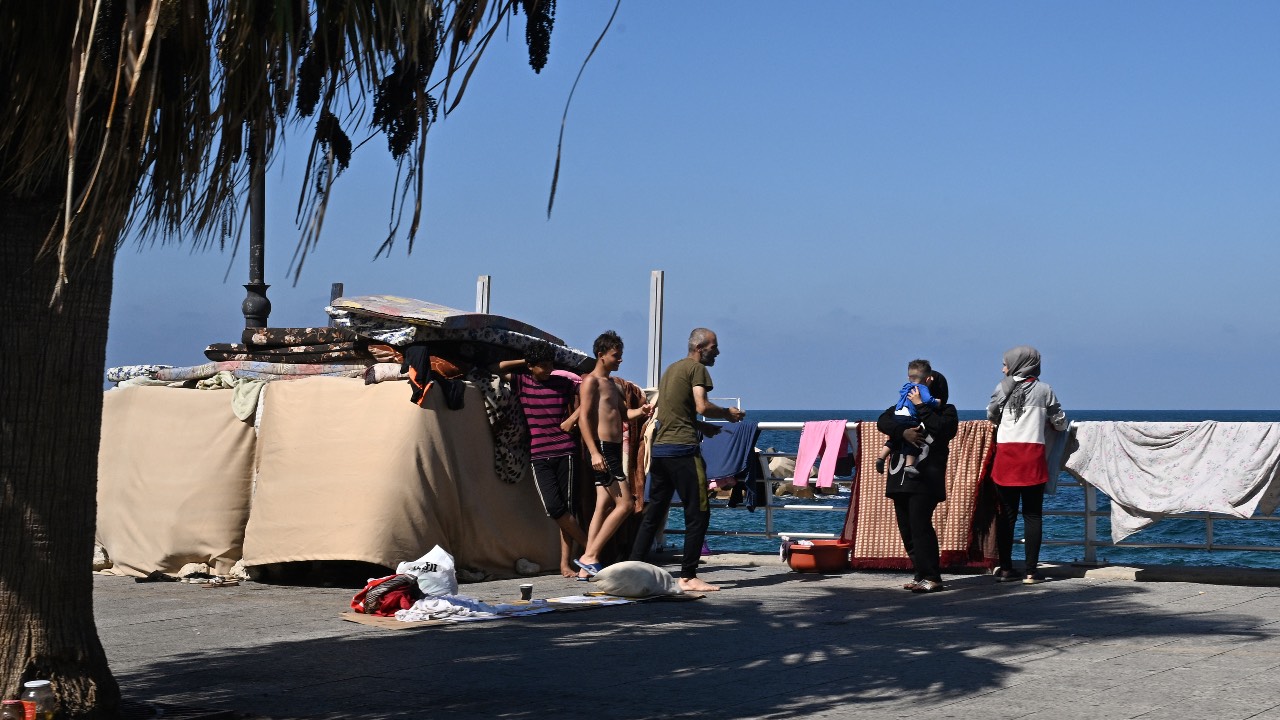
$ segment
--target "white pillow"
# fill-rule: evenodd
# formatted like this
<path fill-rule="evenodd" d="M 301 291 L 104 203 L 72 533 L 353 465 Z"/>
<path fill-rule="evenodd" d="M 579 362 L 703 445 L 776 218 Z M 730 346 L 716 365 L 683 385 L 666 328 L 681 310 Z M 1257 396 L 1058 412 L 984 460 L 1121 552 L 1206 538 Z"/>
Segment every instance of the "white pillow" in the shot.
<path fill-rule="evenodd" d="M 631 598 L 643 598 L 661 595 L 682 594 L 678 584 L 668 572 L 651 564 L 640 561 L 625 561 L 608 566 L 592 578 L 592 582 L 597 583 L 599 591 L 615 596 Z"/>

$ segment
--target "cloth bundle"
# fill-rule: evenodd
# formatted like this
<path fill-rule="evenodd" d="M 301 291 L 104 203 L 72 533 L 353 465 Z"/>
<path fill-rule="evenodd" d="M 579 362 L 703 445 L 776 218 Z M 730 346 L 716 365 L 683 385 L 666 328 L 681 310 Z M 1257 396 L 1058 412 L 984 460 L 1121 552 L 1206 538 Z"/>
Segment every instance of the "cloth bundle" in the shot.
<path fill-rule="evenodd" d="M 312 328 L 246 328 L 241 335 L 242 343 L 217 343 L 207 346 L 204 353 L 211 362 L 196 366 L 176 367 L 165 365 L 135 365 L 109 368 L 106 376 L 109 381 L 134 385 L 160 383 L 198 383 L 229 372 L 232 380 L 274 381 L 317 376 L 342 377 L 361 377 L 367 367 L 379 362 L 402 362 L 403 356 L 397 349 L 384 344 L 372 342 L 345 328 L 316 327 Z M 231 387 L 232 383 L 220 381 L 201 384 L 202 389 Z"/>
<path fill-rule="evenodd" d="M 501 316 L 463 311 L 415 299 L 392 296 L 364 296 L 336 299 L 326 310 L 337 326 L 378 342 L 400 348 L 416 342 L 456 341 L 474 343 L 500 348 L 518 357 L 535 344 L 545 342 L 553 348 L 555 366 L 579 372 L 590 369 L 594 361 L 588 354 L 565 345 L 563 340 L 526 323 Z"/>
<path fill-rule="evenodd" d="M 399 574 L 370 580 L 363 590 L 355 595 L 350 604 L 351 608 L 358 613 L 380 616 L 393 616 L 398 611 L 410 609 L 417 600 L 423 597 L 424 593 L 419 589 L 416 576 L 408 574 Z"/>
<path fill-rule="evenodd" d="M 288 348 L 278 348 L 260 349 L 250 346 L 227 343 L 217 343 L 207 346 L 203 354 L 212 361 L 243 361 L 262 362 L 319 363 L 373 359 L 393 362 L 397 352 L 387 346 L 353 342 L 351 343 L 334 343 L 317 346 L 296 346 Z"/>
<path fill-rule="evenodd" d="M 163 381 L 175 381 L 200 380 L 211 377 L 222 371 L 230 371 L 235 377 L 268 380 L 275 380 L 314 376 L 361 377 L 367 367 L 372 361 L 357 363 L 315 363 L 301 364 L 277 362 L 229 361 L 207 363 L 198 366 L 165 368 L 156 371 L 154 378 Z"/>
<path fill-rule="evenodd" d="M 247 328 L 243 331 L 241 339 L 244 345 L 262 348 L 285 348 L 297 346 L 315 346 L 335 343 L 354 342 L 360 337 L 349 329 L 333 327 L 287 328 L 263 328 Z"/>
<path fill-rule="evenodd" d="M 402 358 L 395 348 L 384 344 L 371 342 L 346 328 L 319 328 L 247 328 L 242 335 L 242 343 L 217 343 L 209 345 L 204 352 L 207 358 L 214 361 L 284 362 L 291 363 L 323 363 L 347 361 L 359 361 L 371 359 L 383 362 L 395 362 Z"/>

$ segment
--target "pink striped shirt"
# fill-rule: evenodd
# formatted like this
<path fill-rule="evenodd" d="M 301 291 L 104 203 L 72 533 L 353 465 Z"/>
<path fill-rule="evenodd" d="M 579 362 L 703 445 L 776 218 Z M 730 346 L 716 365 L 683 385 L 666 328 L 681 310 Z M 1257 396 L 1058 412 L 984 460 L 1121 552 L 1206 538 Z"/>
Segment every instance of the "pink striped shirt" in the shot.
<path fill-rule="evenodd" d="M 551 375 L 545 383 L 540 383 L 527 373 L 512 373 L 512 383 L 518 394 L 526 417 L 531 439 L 530 458 L 543 458 L 571 454 L 577 450 L 574 437 L 560 429 L 560 425 L 571 413 L 573 399 L 577 396 L 580 379 L 567 373 Z"/>

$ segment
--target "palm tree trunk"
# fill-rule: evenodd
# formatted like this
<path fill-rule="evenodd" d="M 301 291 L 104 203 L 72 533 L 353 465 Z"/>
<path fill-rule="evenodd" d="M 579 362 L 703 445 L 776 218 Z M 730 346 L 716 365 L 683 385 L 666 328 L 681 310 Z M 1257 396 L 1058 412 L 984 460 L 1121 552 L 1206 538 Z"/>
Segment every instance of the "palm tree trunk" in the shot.
<path fill-rule="evenodd" d="M 95 527 L 97 467 L 102 405 L 102 381 L 112 283 L 114 247 L 69 266 L 70 279 L 60 310 L 49 307 L 57 272 L 56 253 L 39 256 L 40 245 L 59 216 L 56 200 L 20 198 L 0 192 L 0 346 L 0 556 L 0 692 L 5 698 L 16 697 L 24 680 L 51 678 L 64 718 L 113 717 L 118 713 L 119 689 L 109 670 L 93 617 L 91 565 Z"/>

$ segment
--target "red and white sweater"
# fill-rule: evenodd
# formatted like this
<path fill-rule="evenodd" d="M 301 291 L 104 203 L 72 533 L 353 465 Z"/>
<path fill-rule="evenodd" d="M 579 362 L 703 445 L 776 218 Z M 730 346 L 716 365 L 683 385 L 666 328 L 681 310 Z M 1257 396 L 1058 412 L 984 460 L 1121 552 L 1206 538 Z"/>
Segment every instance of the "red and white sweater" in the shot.
<path fill-rule="evenodd" d="M 1067 428 L 1067 419 L 1051 387 L 1035 378 L 1028 378 L 1020 382 L 1030 384 L 1022 411 L 1015 420 L 1013 412 L 1005 409 L 1006 398 L 1000 386 L 996 387 L 987 409 L 988 419 L 998 426 L 996 438 L 997 446 L 992 472 L 992 479 L 996 484 L 1006 486 L 1032 486 L 1046 483 L 1049 479 L 1045 451 L 1046 426 L 1051 425 L 1060 432 Z"/>

